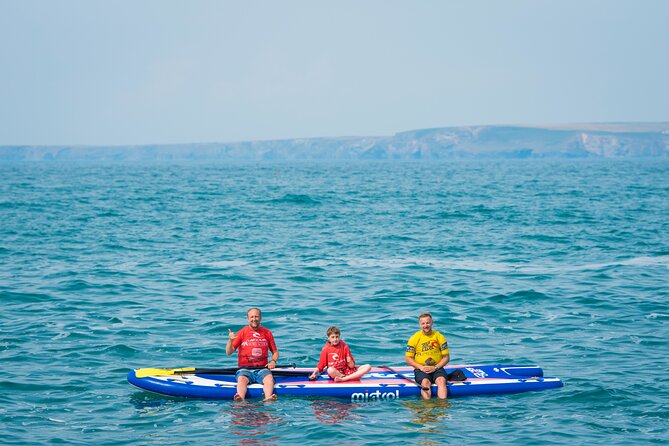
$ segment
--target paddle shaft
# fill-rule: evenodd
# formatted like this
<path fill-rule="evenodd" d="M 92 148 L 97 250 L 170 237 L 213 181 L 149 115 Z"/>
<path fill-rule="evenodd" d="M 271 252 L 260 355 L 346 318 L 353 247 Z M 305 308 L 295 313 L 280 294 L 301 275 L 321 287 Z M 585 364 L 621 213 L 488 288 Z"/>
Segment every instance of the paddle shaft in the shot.
<path fill-rule="evenodd" d="M 152 376 L 188 375 L 197 374 L 210 374 L 229 375 L 234 374 L 241 368 L 206 368 L 185 367 L 181 368 L 174 368 L 170 369 L 160 368 L 142 368 L 135 371 L 136 378 L 142 378 Z M 295 363 L 280 365 L 274 369 L 270 369 L 272 373 L 278 376 L 308 376 L 311 372 L 296 370 L 285 370 L 288 368 L 295 368 Z M 265 367 L 249 367 L 249 369 L 257 370 L 267 368 Z"/>
<path fill-rule="evenodd" d="M 184 372 L 180 374 L 194 374 L 203 375 L 208 374 L 231 375 L 235 373 L 242 368 L 233 368 L 231 369 L 195 369 L 195 371 L 189 372 Z M 277 368 L 270 370 L 273 375 L 278 376 L 309 376 L 311 372 L 310 371 L 290 370 L 286 370 L 284 366 L 278 365 Z M 264 368 L 244 368 L 250 370 L 259 370 Z"/>
<path fill-rule="evenodd" d="M 223 374 L 221 375 L 230 374 L 235 374 L 239 369 L 258 370 L 264 369 L 268 367 L 235 367 L 233 368 L 196 368 L 190 371 L 175 371 L 174 374 Z M 270 369 L 271 372 L 280 376 L 300 376 L 310 374 L 306 371 L 288 370 L 276 370 L 279 369 L 286 369 L 295 368 L 295 362 L 290 364 L 285 364 L 277 365 L 274 369 Z"/>
<path fill-rule="evenodd" d="M 420 388 L 420 389 L 424 391 L 427 391 L 432 390 L 428 387 L 425 387 L 419 384 L 415 381 L 402 374 L 391 367 L 386 365 L 379 366 L 388 369 L 389 371 L 406 380 Z"/>

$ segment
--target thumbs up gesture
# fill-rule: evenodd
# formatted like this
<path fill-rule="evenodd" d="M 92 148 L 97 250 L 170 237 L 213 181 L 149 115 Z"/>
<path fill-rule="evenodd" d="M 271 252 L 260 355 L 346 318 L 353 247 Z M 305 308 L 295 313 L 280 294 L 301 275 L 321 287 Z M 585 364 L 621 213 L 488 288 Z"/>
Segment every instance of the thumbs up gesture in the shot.
<path fill-rule="evenodd" d="M 232 330 L 228 329 L 228 334 L 229 338 L 226 344 L 226 355 L 230 355 L 237 349 L 233 347 L 233 342 L 237 336 L 236 335 Z"/>

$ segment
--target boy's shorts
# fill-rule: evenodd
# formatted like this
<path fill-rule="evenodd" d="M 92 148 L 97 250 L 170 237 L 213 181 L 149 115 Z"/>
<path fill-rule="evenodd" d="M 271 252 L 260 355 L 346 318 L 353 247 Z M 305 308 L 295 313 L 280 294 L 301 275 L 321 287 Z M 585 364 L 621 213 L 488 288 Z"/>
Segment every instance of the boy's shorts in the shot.
<path fill-rule="evenodd" d="M 241 375 L 249 379 L 249 384 L 257 383 L 262 384 L 263 380 L 266 376 L 270 375 L 271 373 L 270 369 L 266 368 L 258 369 L 249 369 L 241 368 L 236 372 L 235 377 L 237 381 Z"/>

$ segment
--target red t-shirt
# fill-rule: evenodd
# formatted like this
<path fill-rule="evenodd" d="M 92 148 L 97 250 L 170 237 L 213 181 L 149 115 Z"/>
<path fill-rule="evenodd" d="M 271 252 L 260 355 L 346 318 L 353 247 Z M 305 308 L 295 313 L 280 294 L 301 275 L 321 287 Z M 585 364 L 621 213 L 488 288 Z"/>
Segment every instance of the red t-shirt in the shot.
<path fill-rule="evenodd" d="M 353 359 L 348 346 L 346 343 L 340 340 L 337 346 L 334 346 L 327 342 L 321 352 L 319 362 L 317 366 L 320 371 L 322 371 L 329 367 L 333 367 L 342 373 L 346 373 L 349 368 L 346 358 L 349 356 Z"/>
<path fill-rule="evenodd" d="M 238 367 L 263 367 L 267 365 L 269 356 L 268 351 L 274 352 L 277 350 L 273 336 L 270 330 L 262 326 L 255 330 L 249 326 L 246 326 L 236 333 L 236 338 L 231 342 L 234 349 L 239 348 L 238 353 Z"/>

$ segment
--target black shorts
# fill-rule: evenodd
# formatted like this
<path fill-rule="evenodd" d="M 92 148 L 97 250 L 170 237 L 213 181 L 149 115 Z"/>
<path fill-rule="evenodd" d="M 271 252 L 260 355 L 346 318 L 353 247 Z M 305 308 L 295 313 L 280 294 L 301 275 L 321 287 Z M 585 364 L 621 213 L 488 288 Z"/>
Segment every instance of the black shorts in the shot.
<path fill-rule="evenodd" d="M 426 378 L 430 380 L 431 384 L 435 382 L 436 378 L 443 377 L 447 380 L 447 375 L 444 368 L 440 368 L 435 371 L 431 373 L 426 373 L 418 369 L 414 369 L 414 374 L 416 383 L 422 384 L 422 380 Z"/>

